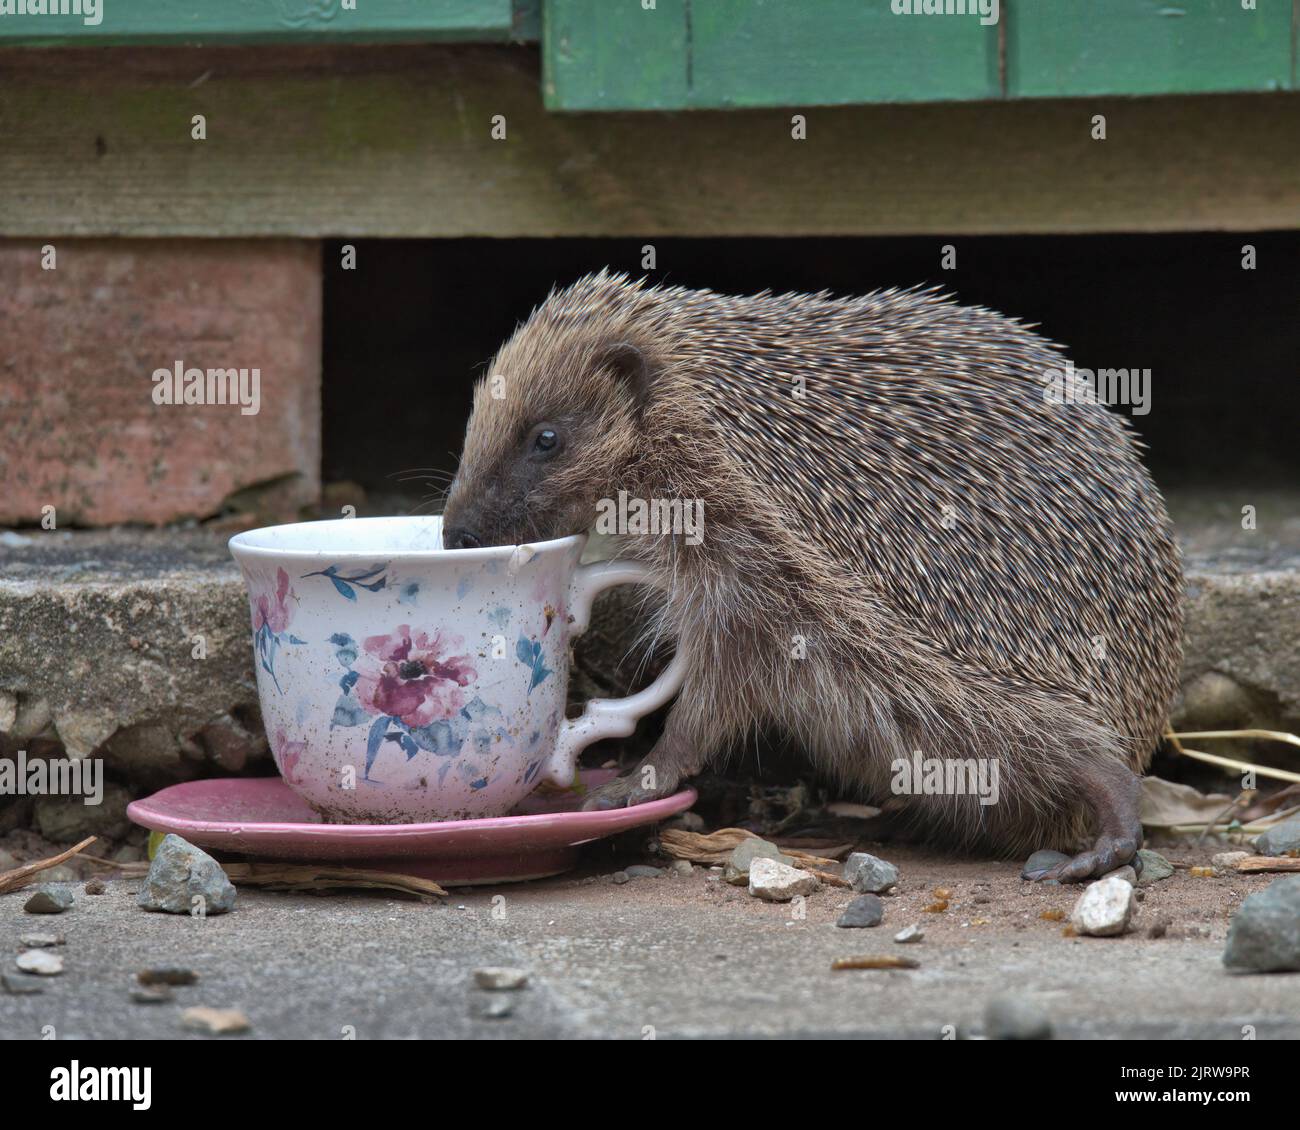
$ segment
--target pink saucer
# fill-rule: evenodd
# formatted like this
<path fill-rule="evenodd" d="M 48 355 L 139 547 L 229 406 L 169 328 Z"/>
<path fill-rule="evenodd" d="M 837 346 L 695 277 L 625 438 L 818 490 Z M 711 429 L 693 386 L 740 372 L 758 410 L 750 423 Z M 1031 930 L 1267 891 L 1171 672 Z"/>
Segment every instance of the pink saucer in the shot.
<path fill-rule="evenodd" d="M 654 824 L 691 807 L 698 794 L 688 787 L 669 797 L 637 806 L 605 811 L 580 811 L 581 792 L 529 796 L 514 814 L 496 818 L 399 825 L 328 824 L 279 778 L 274 778 L 215 778 L 174 785 L 128 805 L 127 814 L 136 823 L 156 832 L 174 833 L 205 849 L 254 855 L 267 859 L 344 862 L 349 866 L 394 871 L 430 878 L 444 885 L 519 881 L 558 874 L 574 866 L 577 845 L 640 826 Z M 579 780 L 586 789 L 601 784 L 615 775 L 611 770 L 579 770 Z"/>

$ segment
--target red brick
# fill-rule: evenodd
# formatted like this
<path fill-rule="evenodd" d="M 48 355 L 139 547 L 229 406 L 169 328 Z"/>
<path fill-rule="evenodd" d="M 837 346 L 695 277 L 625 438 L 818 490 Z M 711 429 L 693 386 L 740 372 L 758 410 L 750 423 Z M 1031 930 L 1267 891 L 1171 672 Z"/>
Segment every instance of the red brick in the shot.
<path fill-rule="evenodd" d="M 57 239 L 57 270 L 41 269 L 41 242 L 0 240 L 0 526 L 38 522 L 44 506 L 55 505 L 59 527 L 133 522 L 155 524 L 219 513 L 230 494 L 247 488 L 275 484 L 256 493 L 255 509 L 268 519 L 289 518 L 319 494 L 321 289 L 319 244 L 307 241 L 90 241 Z M 246 416 L 233 404 L 157 405 L 153 398 L 153 371 L 181 362 L 187 367 L 260 369 L 260 411 Z"/>

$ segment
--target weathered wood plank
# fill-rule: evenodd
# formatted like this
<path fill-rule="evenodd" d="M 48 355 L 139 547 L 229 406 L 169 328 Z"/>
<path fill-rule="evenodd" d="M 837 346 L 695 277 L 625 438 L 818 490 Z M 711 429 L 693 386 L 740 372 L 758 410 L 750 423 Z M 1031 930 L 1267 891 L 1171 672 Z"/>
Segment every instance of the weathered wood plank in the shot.
<path fill-rule="evenodd" d="M 0 20 L 0 45 L 50 46 L 148 44 L 204 45 L 209 44 L 304 43 L 328 41 L 371 42 L 472 41 L 501 43 L 512 38 L 515 18 L 511 0 L 361 0 L 349 9 L 341 0 L 81 0 L 67 5 L 70 14 L 10 14 Z"/>
<path fill-rule="evenodd" d="M 1036 0 L 1016 4 L 1007 14 L 1007 55 L 1008 93 L 1013 97 L 1293 90 L 1291 0 L 1260 0 L 1255 9 L 1244 8 L 1240 0 L 1195 0 L 1178 4 L 1172 0 L 1091 0 L 1084 6 L 1073 0 Z"/>
<path fill-rule="evenodd" d="M 810 111 L 808 141 L 793 141 L 786 110 L 644 114 L 550 115 L 540 105 L 536 52 L 520 47 L 407 47 L 388 48 L 5 50 L 0 59 L 0 234 L 44 237 L 82 235 L 313 236 L 780 235 L 1300 228 L 1300 94 L 828 108 Z M 1107 113 L 1109 140 L 1090 140 L 1089 116 Z M 191 116 L 206 114 L 208 140 L 191 141 Z M 504 115 L 507 139 L 491 140 L 492 116 Z"/>

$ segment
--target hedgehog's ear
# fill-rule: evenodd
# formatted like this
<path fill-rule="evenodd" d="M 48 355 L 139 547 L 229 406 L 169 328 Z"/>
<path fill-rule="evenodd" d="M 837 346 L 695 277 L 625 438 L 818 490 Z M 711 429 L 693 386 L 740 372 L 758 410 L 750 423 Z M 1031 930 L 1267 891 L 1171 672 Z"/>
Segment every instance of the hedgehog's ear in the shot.
<path fill-rule="evenodd" d="M 649 396 L 651 377 L 651 370 L 649 362 L 642 350 L 630 342 L 620 341 L 607 346 L 600 354 L 598 362 L 601 368 L 611 373 L 626 390 L 638 412 L 643 408 Z"/>

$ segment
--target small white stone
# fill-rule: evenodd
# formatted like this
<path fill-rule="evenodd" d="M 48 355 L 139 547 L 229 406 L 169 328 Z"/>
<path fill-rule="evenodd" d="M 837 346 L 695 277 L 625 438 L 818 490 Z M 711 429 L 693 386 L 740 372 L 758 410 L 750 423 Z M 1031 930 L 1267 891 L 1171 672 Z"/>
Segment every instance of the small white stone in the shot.
<path fill-rule="evenodd" d="M 766 857 L 757 857 L 750 863 L 748 889 L 750 894 L 767 901 L 786 902 L 797 896 L 810 894 L 816 890 L 819 884 L 817 878 L 810 873 Z"/>
<path fill-rule="evenodd" d="M 521 988 L 527 983 L 528 973 L 524 970 L 507 967 L 484 967 L 474 971 L 474 980 L 478 987 L 489 990 L 512 990 Z"/>
<path fill-rule="evenodd" d="M 1226 871 L 1235 871 L 1237 863 L 1244 859 L 1251 857 L 1251 853 L 1244 851 L 1229 851 L 1215 854 L 1212 858 L 1212 864 L 1215 868 Z"/>
<path fill-rule="evenodd" d="M 251 1025 L 245 1014 L 239 1009 L 224 1009 L 201 1006 L 185 1009 L 181 1015 L 181 1023 L 186 1029 L 217 1035 L 242 1033 L 250 1029 Z"/>
<path fill-rule="evenodd" d="M 1129 925 L 1134 907 L 1134 889 L 1130 883 L 1120 878 L 1106 878 L 1091 884 L 1078 899 L 1071 914 L 1070 921 L 1080 933 L 1095 936 L 1115 936 L 1124 933 Z"/>
<path fill-rule="evenodd" d="M 16 960 L 17 967 L 24 972 L 47 976 L 53 976 L 63 972 L 64 962 L 62 957 L 45 949 L 31 949 L 19 954 Z"/>
<path fill-rule="evenodd" d="M 894 937 L 895 943 L 904 944 L 916 943 L 922 941 L 924 937 L 924 932 L 922 928 L 919 924 L 912 924 L 897 933 Z"/>

